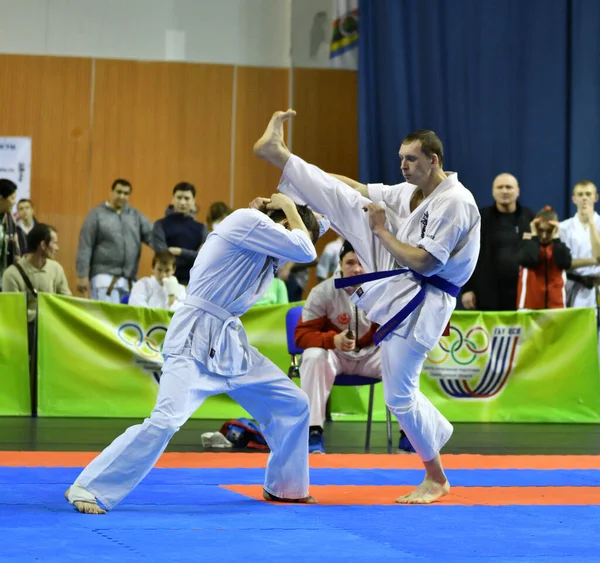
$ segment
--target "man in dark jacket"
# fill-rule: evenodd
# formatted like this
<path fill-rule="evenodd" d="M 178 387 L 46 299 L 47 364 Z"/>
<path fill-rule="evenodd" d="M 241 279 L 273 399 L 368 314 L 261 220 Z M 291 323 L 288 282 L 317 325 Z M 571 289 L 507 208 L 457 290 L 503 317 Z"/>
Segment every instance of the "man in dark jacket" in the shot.
<path fill-rule="evenodd" d="M 468 309 L 487 311 L 502 311 L 517 310 L 517 287 L 520 268 L 517 251 L 524 232 L 530 232 L 530 225 L 534 218 L 534 212 L 530 209 L 522 206 L 517 202 L 520 192 L 517 179 L 512 174 L 502 173 L 494 179 L 492 192 L 495 204 L 480 210 L 481 218 L 481 249 L 476 269 L 468 283 L 464 286 L 461 300 L 464 307 Z"/>
<path fill-rule="evenodd" d="M 17 187 L 15 183 L 7 179 L 0 179 L 0 291 L 2 288 L 2 275 L 6 269 L 20 258 L 26 246 L 25 236 L 22 230 L 17 227 L 11 214 L 13 208 L 17 197 Z"/>
<path fill-rule="evenodd" d="M 176 265 L 175 276 L 181 284 L 185 285 L 189 284 L 190 271 L 200 248 L 208 235 L 208 229 L 204 224 L 195 220 L 192 212 L 195 207 L 196 189 L 191 183 L 181 182 L 174 187 L 173 194 L 172 208 L 167 209 L 165 217 L 155 222 L 152 235 L 152 246 L 156 252 L 163 250 L 169 250 L 176 258 Z"/>

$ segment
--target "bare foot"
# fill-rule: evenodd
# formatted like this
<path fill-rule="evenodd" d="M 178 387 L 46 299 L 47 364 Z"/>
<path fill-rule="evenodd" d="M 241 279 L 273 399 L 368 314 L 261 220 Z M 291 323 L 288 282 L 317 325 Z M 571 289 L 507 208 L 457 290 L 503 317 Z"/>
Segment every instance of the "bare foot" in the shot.
<path fill-rule="evenodd" d="M 65 497 L 69 503 L 71 503 L 78 512 L 86 514 L 106 514 L 106 510 L 102 509 L 97 503 L 96 501 L 78 500 L 70 500 L 69 495 L 71 488 L 69 488 L 65 493 Z"/>
<path fill-rule="evenodd" d="M 426 477 L 422 484 L 413 491 L 407 495 L 402 496 L 396 499 L 395 503 L 406 504 L 429 504 L 434 502 L 449 493 L 450 489 L 450 483 L 446 480 L 443 484 Z"/>
<path fill-rule="evenodd" d="M 269 122 L 265 131 L 259 140 L 255 143 L 253 148 L 255 155 L 267 161 L 282 170 L 285 166 L 290 154 L 284 142 L 284 136 L 283 125 L 286 120 L 296 115 L 295 110 L 289 109 L 286 111 L 278 111 L 273 114 Z"/>
<path fill-rule="evenodd" d="M 263 498 L 267 501 L 272 502 L 291 503 L 310 504 L 314 504 L 318 502 L 312 496 L 308 496 L 300 499 L 287 499 L 274 496 L 269 493 L 263 489 Z"/>

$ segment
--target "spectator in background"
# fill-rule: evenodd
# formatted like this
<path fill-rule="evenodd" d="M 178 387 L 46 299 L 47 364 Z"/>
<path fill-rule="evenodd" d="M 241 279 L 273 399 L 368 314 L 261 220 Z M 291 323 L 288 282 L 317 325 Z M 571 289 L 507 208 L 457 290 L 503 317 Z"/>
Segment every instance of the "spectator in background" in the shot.
<path fill-rule="evenodd" d="M 18 219 L 16 223 L 18 227 L 20 227 L 26 235 L 30 232 L 33 227 L 38 223 L 34 216 L 34 208 L 32 203 L 30 199 L 20 199 L 17 204 L 17 211 Z"/>
<path fill-rule="evenodd" d="M 209 231 L 212 232 L 217 225 L 226 217 L 233 211 L 222 201 L 219 201 L 212 204 L 207 215 L 206 220 L 206 224 Z"/>
<path fill-rule="evenodd" d="M 23 249 L 26 248 L 25 234 L 16 225 L 11 214 L 13 208 L 17 197 L 17 187 L 15 183 L 7 179 L 0 179 L 0 290 L 2 290 L 2 280 L 4 271 L 21 257 Z"/>
<path fill-rule="evenodd" d="M 288 297 L 290 302 L 297 302 L 302 300 L 304 291 L 308 282 L 309 268 L 314 266 L 318 263 L 315 261 L 309 264 L 300 264 L 289 262 L 283 265 L 279 270 L 277 275 L 286 285 Z"/>
<path fill-rule="evenodd" d="M 114 303 L 119 303 L 124 295 L 130 292 L 137 275 L 142 243 L 150 244 L 153 224 L 140 212 L 127 204 L 133 187 L 127 180 L 118 179 L 113 182 L 109 200 L 93 208 L 85 219 L 80 232 L 76 263 L 78 291 L 87 296 L 91 286 L 91 299 Z"/>
<path fill-rule="evenodd" d="M 517 309 L 553 309 L 566 307 L 566 276 L 565 271 L 571 267 L 571 254 L 568 247 L 559 238 L 559 224 L 557 215 L 549 205 L 536 214 L 536 216 L 531 225 L 530 232 L 524 233 L 518 249 L 518 259 L 521 267 L 520 271 L 517 296 Z"/>
<path fill-rule="evenodd" d="M 471 278 L 464 287 L 461 301 L 464 308 L 486 311 L 515 311 L 517 302 L 517 288 L 520 268 L 517 252 L 523 233 L 530 232 L 530 225 L 534 218 L 534 213 L 528 208 L 521 206 L 518 202 L 520 191 L 517 179 L 512 174 L 502 173 L 494 179 L 492 192 L 495 204 L 480 210 L 481 218 L 481 248 L 476 268 Z"/>
<path fill-rule="evenodd" d="M 339 269 L 339 256 L 344 240 L 343 238 L 338 236 L 335 240 L 326 245 L 319 259 L 316 270 L 316 276 L 319 283 L 333 275 Z"/>
<path fill-rule="evenodd" d="M 7 292 L 27 294 L 27 302 L 30 350 L 33 343 L 34 322 L 37 314 L 37 297 L 39 293 L 52 293 L 64 295 L 72 295 L 62 266 L 55 259 L 56 254 L 59 250 L 57 231 L 52 227 L 42 223 L 37 223 L 27 235 L 27 245 L 30 251 L 5 271 L 2 277 L 3 290 Z"/>
<path fill-rule="evenodd" d="M 301 387 L 308 394 L 310 409 L 309 453 L 325 453 L 324 445 L 323 426 L 326 416 L 326 404 L 337 375 L 343 373 L 362 375 L 381 380 L 381 366 L 380 349 L 373 343 L 373 337 L 379 326 L 367 320 L 366 313 L 353 306 L 349 296 L 357 289 L 353 287 L 340 290 L 334 288 L 334 279 L 330 278 L 314 287 L 310 293 L 302 312 L 302 317 L 296 328 L 295 335 L 295 342 L 297 346 L 304 349 L 299 370 Z M 341 276 L 346 277 L 364 274 L 364 270 L 351 244 L 345 241 L 338 256 Z M 401 434 L 399 448 L 414 451 L 405 435 Z"/>
<path fill-rule="evenodd" d="M 256 302 L 254 306 L 261 306 L 285 304 L 289 303 L 287 289 L 284 281 L 276 277 L 272 281 L 264 295 Z"/>
<path fill-rule="evenodd" d="M 195 220 L 192 211 L 195 207 L 196 189 L 191 183 L 181 182 L 176 185 L 173 190 L 172 211 L 168 208 L 165 217 L 155 222 L 152 234 L 152 246 L 156 252 L 163 250 L 167 250 L 176 257 L 176 267 L 175 274 L 180 283 L 186 286 L 189 282 L 191 269 L 200 248 L 203 244 L 208 234 L 208 229 L 204 224 Z"/>
<path fill-rule="evenodd" d="M 183 305 L 186 295 L 185 287 L 180 284 L 174 274 L 176 269 L 175 258 L 169 251 L 162 250 L 155 254 L 152 261 L 152 276 L 143 278 L 137 281 L 133 286 L 129 300 L 129 305 L 143 307 L 167 309 L 174 312 Z"/>
<path fill-rule="evenodd" d="M 596 185 L 588 180 L 581 180 L 574 187 L 572 200 L 578 208 L 575 216 L 560 223 L 560 238 L 569 248 L 573 258 L 571 266 L 571 271 L 567 273 L 567 303 L 569 307 L 595 307 L 600 304 L 598 293 L 600 282 L 600 217 L 594 210 L 594 206 L 598 199 L 598 193 Z"/>

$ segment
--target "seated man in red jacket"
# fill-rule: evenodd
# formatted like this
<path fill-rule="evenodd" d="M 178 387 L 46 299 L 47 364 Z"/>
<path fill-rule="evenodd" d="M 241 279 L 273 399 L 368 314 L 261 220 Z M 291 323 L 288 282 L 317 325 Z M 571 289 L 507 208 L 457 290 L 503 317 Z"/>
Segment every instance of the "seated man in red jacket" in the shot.
<path fill-rule="evenodd" d="M 549 205 L 536 214 L 531 226 L 531 233 L 524 233 L 518 249 L 518 259 L 521 266 L 518 285 L 517 309 L 550 309 L 566 307 L 566 271 L 570 268 L 572 260 L 570 250 L 559 238 L 559 229 L 558 216 Z"/>
<path fill-rule="evenodd" d="M 323 431 L 323 425 L 326 415 L 326 404 L 336 376 L 341 373 L 360 375 L 381 379 L 380 349 L 373 343 L 373 336 L 379 327 L 367 319 L 365 312 L 357 309 L 351 302 L 349 296 L 355 288 L 335 289 L 334 284 L 334 276 L 320 283 L 310 292 L 302 313 L 302 318 L 295 331 L 295 344 L 304 349 L 300 366 L 300 377 L 301 387 L 308 394 L 310 409 L 309 453 L 325 453 Z M 347 277 L 364 274 L 364 270 L 351 244 L 345 241 L 340 251 L 340 275 Z M 399 448 L 408 451 L 414 451 L 405 435 L 401 432 Z"/>

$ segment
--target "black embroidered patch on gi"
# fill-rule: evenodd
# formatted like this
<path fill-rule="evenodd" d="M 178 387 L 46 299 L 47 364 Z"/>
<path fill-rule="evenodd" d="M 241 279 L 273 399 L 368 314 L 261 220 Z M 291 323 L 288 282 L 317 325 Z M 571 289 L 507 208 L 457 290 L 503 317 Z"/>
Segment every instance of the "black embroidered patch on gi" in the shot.
<path fill-rule="evenodd" d="M 211 347 L 209 354 L 210 358 L 213 359 L 215 357 L 216 351 L 212 348 Z"/>
<path fill-rule="evenodd" d="M 425 211 L 425 212 L 422 217 L 421 222 L 421 238 L 425 238 L 425 233 L 428 222 L 428 218 L 429 216 L 428 211 Z"/>
<path fill-rule="evenodd" d="M 359 287 L 356 291 L 357 294 L 359 298 L 362 297 L 362 296 L 364 292 L 362 289 L 362 288 Z"/>

